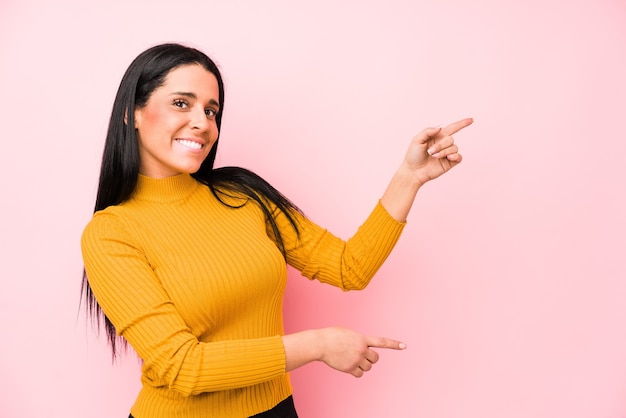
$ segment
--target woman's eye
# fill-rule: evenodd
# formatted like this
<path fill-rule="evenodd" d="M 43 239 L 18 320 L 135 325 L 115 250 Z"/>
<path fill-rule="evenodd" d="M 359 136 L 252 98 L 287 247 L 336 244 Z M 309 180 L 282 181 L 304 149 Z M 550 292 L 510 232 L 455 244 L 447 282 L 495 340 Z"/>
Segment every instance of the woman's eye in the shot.
<path fill-rule="evenodd" d="M 183 100 L 179 99 L 175 100 L 173 101 L 174 106 L 181 108 L 186 108 L 187 106 L 187 102 Z"/>
<path fill-rule="evenodd" d="M 217 112 L 213 109 L 212 109 L 208 108 L 210 109 L 205 109 L 205 114 L 208 116 L 206 117 L 214 118 L 217 114 Z"/>

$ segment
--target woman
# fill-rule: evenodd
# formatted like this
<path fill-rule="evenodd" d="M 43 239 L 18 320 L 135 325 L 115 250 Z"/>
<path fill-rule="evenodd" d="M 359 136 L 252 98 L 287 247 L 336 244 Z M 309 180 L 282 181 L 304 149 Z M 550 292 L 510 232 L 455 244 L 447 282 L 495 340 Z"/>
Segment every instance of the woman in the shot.
<path fill-rule="evenodd" d="M 444 128 L 427 128 L 414 138 L 403 163 L 369 217 L 350 240 L 343 241 L 311 222 L 287 199 L 259 176 L 239 167 L 213 168 L 224 107 L 224 87 L 218 68 L 203 52 L 178 44 L 162 44 L 146 50 L 131 63 L 122 80 L 113 107 L 104 150 L 95 213 L 83 234 L 82 245 L 85 268 L 83 287 L 89 314 L 103 318 L 115 356 L 118 338 L 128 341 L 142 359 L 142 389 L 131 411 L 135 418 L 184 417 L 296 417 L 288 371 L 314 361 L 322 361 L 332 368 L 360 377 L 379 359 L 373 348 L 405 349 L 405 345 L 397 340 L 363 335 L 346 328 L 327 328 L 284 335 L 281 313 L 287 274 L 286 263 L 300 270 L 304 276 L 346 289 L 363 289 L 394 247 L 419 187 L 460 163 L 461 157 L 451 135 L 473 122 L 468 118 Z"/>

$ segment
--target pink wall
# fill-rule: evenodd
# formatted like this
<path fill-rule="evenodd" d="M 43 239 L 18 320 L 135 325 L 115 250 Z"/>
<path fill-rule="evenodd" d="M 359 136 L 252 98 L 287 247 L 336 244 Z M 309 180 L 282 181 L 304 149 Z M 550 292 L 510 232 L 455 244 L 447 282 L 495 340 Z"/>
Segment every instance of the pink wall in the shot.
<path fill-rule="evenodd" d="M 472 115 L 476 123 L 457 138 L 466 160 L 460 167 L 422 190 L 399 245 L 370 287 L 361 293 L 346 293 L 291 275 L 285 308 L 288 329 L 342 325 L 407 341 L 408 351 L 382 353 L 380 365 L 360 380 L 314 364 L 292 373 L 301 417 L 553 418 L 626 418 L 626 222 L 625 218 L 626 4 L 623 0 L 435 1 L 338 2 L 318 0 L 305 7 L 289 1 L 247 2 L 108 1 L 96 6 L 84 1 L 3 0 L 0 4 L 0 115 L 1 257 L 0 326 L 0 416 L 9 418 L 76 417 L 125 417 L 138 389 L 138 362 L 130 355 L 112 367 L 104 340 L 96 338 L 77 312 L 81 269 L 79 237 L 92 209 L 105 128 L 113 97 L 123 71 L 136 54 L 155 43 L 179 40 L 202 48 L 220 62 L 228 85 L 220 164 L 238 164 L 258 171 L 300 205 L 312 218 L 344 238 L 356 229 L 378 199 L 413 135 L 424 127 Z"/>

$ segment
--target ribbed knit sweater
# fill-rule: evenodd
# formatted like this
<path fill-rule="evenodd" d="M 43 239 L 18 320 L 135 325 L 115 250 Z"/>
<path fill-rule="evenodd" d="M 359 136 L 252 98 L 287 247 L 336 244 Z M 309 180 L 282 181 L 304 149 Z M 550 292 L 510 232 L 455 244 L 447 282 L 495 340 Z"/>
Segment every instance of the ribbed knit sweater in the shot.
<path fill-rule="evenodd" d="M 283 343 L 282 303 L 287 277 L 286 263 L 275 242 L 269 225 L 258 205 L 251 201 L 239 208 L 230 208 L 219 202 L 206 186 L 185 174 L 163 179 L 154 179 L 141 176 L 131 200 L 95 213 L 82 235 L 82 249 L 88 280 L 100 306 L 122 336 L 130 343 L 142 360 L 142 388 L 131 411 L 136 418 L 164 418 L 247 417 L 271 408 L 291 394 Z M 301 233 L 299 239 L 281 212 L 275 212 L 287 253 L 287 262 L 308 277 L 348 290 L 364 288 L 387 257 L 400 235 L 405 223 L 396 222 L 379 203 L 352 238 L 345 242 L 302 216 L 297 215 Z"/>

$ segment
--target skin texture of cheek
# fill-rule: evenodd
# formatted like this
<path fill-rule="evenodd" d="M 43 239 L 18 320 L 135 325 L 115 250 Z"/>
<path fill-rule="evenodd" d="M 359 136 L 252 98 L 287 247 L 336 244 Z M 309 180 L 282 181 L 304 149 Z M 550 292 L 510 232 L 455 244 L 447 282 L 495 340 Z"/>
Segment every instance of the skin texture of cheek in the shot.
<path fill-rule="evenodd" d="M 145 141 L 150 141 L 153 137 L 160 129 L 156 129 L 166 118 L 165 114 L 157 108 L 157 109 L 148 106 L 135 114 L 135 118 L 139 136 Z"/>

